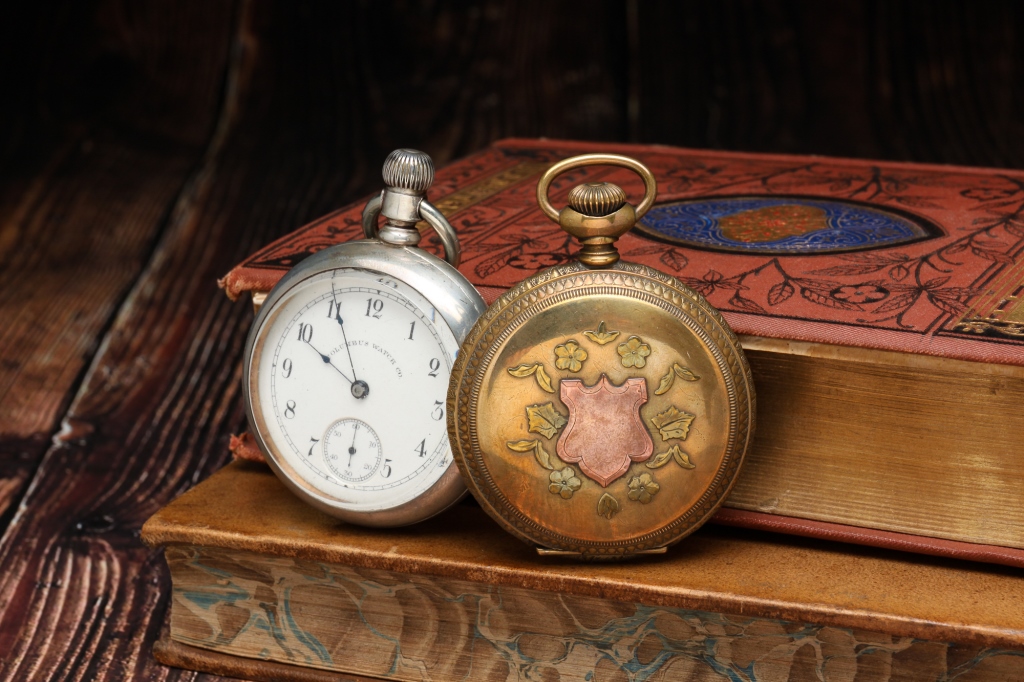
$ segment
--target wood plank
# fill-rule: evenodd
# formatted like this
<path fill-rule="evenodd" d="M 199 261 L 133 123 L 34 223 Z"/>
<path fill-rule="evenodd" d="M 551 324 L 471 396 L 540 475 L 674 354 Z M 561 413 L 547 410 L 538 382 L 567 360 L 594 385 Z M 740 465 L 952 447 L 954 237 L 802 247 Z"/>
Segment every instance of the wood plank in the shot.
<path fill-rule="evenodd" d="M 158 507 L 205 475 L 225 458 L 227 435 L 241 425 L 238 362 L 251 312 L 245 304 L 232 305 L 215 287 L 215 278 L 263 242 L 353 196 L 351 169 L 365 165 L 363 155 L 346 134 L 332 140 L 330 131 L 352 127 L 351 99 L 338 92 L 331 115 L 307 104 L 321 95 L 319 83 L 292 79 L 294 64 L 280 73 L 275 67 L 302 27 L 299 17 L 273 16 L 247 5 L 235 38 L 237 59 L 228 75 L 222 117 L 208 153 L 177 201 L 153 257 L 127 297 L 65 418 L 80 438 L 64 439 L 47 451 L 0 548 L 0 651 L 6 652 L 0 679 L 191 679 L 194 675 L 156 665 L 148 651 L 163 621 L 166 581 L 162 559 L 138 543 L 138 527 Z M 266 122 L 290 118 L 307 139 L 266 139 Z M 345 57 L 346 36 L 335 34 L 320 43 L 333 54 L 335 68 Z M 322 25 L 323 38 L 337 27 Z M 305 55 L 314 62 L 323 54 Z"/>
<path fill-rule="evenodd" d="M 203 154 L 216 115 L 232 17 L 230 5 L 150 7 L 139 13 L 109 3 L 97 8 L 94 29 L 104 37 L 104 53 L 94 61 L 122 60 L 135 68 L 120 79 L 99 71 L 88 80 L 95 87 L 104 79 L 111 100 L 95 112 L 89 107 L 71 110 L 64 119 L 40 122 L 34 115 L 41 102 L 21 93 L 20 112 L 32 121 L 7 121 L 2 167 L 10 182 L 0 186 L 0 317 L 6 322 L 0 330 L 0 452 L 7 454 L 0 477 L 0 518 L 4 518 L 45 448 L 63 410 L 122 298 L 142 269 L 166 221 L 168 209 Z M 59 36 L 72 30 L 66 23 L 82 19 L 80 8 L 65 7 L 54 30 Z M 195 50 L 174 41 L 173 26 L 216 49 Z M 63 60 L 88 59 L 81 45 L 63 55 Z M 168 64 L 157 72 L 146 68 L 164 54 Z M 61 438 L 80 437 L 67 424 Z M 158 39 L 138 42 L 140 36 L 153 34 L 159 27 Z M 31 65 L 43 55 L 26 55 Z M 38 95 L 45 102 L 52 92 Z"/>

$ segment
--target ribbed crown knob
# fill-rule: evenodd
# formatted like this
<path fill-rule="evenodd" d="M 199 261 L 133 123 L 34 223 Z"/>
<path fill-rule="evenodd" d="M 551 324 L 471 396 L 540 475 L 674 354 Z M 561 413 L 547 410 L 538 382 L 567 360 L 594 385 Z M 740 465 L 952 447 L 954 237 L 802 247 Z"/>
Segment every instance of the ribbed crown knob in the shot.
<path fill-rule="evenodd" d="M 568 195 L 569 206 L 581 214 L 589 216 L 604 216 L 615 212 L 625 204 L 627 199 L 625 192 L 615 184 L 604 182 L 584 183 L 573 188 Z"/>
<path fill-rule="evenodd" d="M 420 193 L 425 192 L 432 184 L 434 177 L 434 168 L 431 156 L 421 151 L 410 149 L 397 149 L 388 156 L 383 165 L 383 180 L 388 187 L 409 190 Z"/>

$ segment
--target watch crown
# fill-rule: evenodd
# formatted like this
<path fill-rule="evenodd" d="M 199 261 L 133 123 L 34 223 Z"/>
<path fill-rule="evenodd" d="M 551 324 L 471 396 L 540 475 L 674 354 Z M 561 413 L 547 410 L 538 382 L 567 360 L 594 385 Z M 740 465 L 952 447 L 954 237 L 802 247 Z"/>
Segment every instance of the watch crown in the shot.
<path fill-rule="evenodd" d="M 592 216 L 605 216 L 613 213 L 623 206 L 627 200 L 625 192 L 618 186 L 612 183 L 604 182 L 593 182 L 579 185 L 575 187 L 568 193 L 568 205 L 583 215 Z"/>
<path fill-rule="evenodd" d="M 432 184 L 434 177 L 434 168 L 431 156 L 421 151 L 410 149 L 397 149 L 390 154 L 384 162 L 382 175 L 385 183 L 389 188 L 403 189 L 423 194 Z"/>

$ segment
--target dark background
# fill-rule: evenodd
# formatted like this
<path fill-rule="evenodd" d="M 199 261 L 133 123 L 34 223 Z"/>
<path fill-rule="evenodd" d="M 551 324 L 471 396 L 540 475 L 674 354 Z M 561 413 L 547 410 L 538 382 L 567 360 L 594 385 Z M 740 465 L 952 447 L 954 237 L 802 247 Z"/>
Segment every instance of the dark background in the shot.
<path fill-rule="evenodd" d="M 130 1 L 92 0 L 7 4 L 0 17 L 0 396 L 0 679 L 193 679 L 153 663 L 148 649 L 164 623 L 168 581 L 159 553 L 142 547 L 137 532 L 148 515 L 224 463 L 228 435 L 242 428 L 239 361 L 251 313 L 246 303 L 229 303 L 213 281 L 249 253 L 292 228 L 380 188 L 380 163 L 391 148 L 410 145 L 432 153 L 438 166 L 506 136 L 540 136 L 755 151 L 807 153 L 1021 168 L 1024 163 L 1024 3 L 1008 1 L 652 1 L 322 2 L 203 0 Z"/>

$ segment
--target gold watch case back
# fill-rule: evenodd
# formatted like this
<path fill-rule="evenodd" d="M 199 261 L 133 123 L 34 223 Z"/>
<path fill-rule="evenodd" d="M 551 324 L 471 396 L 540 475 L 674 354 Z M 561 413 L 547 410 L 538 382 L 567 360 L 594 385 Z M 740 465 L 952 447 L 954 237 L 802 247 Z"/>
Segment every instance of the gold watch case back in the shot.
<path fill-rule="evenodd" d="M 538 547 L 595 558 L 613 558 L 662 549 L 694 531 L 716 510 L 732 486 L 753 432 L 754 396 L 749 369 L 736 338 L 718 312 L 699 295 L 674 278 L 649 267 L 620 261 L 610 267 L 593 269 L 577 261 L 539 273 L 507 292 L 485 314 L 465 341 L 453 372 L 448 404 L 454 453 L 469 487 L 488 513 L 513 534 Z"/>

